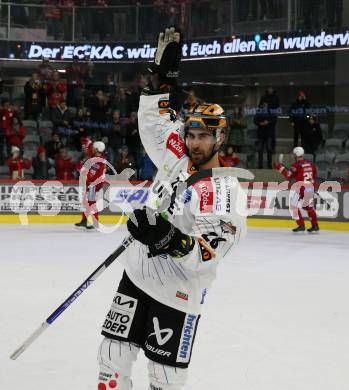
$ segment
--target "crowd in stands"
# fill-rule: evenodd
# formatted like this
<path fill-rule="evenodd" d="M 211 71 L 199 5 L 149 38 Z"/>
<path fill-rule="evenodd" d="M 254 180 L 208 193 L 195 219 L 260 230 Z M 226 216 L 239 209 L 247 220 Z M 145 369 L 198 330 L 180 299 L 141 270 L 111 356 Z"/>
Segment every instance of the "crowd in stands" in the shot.
<path fill-rule="evenodd" d="M 86 157 L 84 145 L 101 139 L 106 145 L 106 157 L 120 173 L 127 166 L 136 171 L 135 179 L 146 180 L 152 178 L 156 169 L 142 147 L 138 129 L 137 113 L 140 92 L 146 84 L 146 79 L 141 75 L 137 76 L 132 86 L 127 89 L 117 86 L 112 74 L 107 74 L 104 81 L 95 74 L 94 66 L 91 62 L 85 66 L 74 62 L 67 67 L 65 73 L 58 72 L 45 58 L 38 68 L 25 83 L 23 109 L 12 105 L 8 98 L 2 98 L 0 110 L 0 165 L 7 164 L 10 170 L 10 177 L 14 179 L 25 177 L 25 170 L 31 168 L 33 179 L 45 179 L 54 177 L 64 180 L 70 180 L 78 177 L 78 162 Z M 20 168 L 16 169 L 15 164 Z"/>
<path fill-rule="evenodd" d="M 95 141 L 103 141 L 106 146 L 105 156 L 119 174 L 125 168 L 135 169 L 134 179 L 147 180 L 154 176 L 155 168 L 142 146 L 138 129 L 137 113 L 140 92 L 147 84 L 147 78 L 139 73 L 132 83 L 126 88 L 116 81 L 115 75 L 109 73 L 101 75 L 97 73 L 93 63 L 81 64 L 75 61 L 66 66 L 65 72 L 56 70 L 46 58 L 41 64 L 24 85 L 24 100 L 23 109 L 12 105 L 7 98 L 2 99 L 0 110 L 0 169 L 5 163 L 8 168 L 8 178 L 18 179 L 22 178 L 71 180 L 79 177 L 79 164 L 87 158 L 86 147 Z M 244 106 L 236 105 L 227 109 L 229 126 L 226 132 L 225 143 L 220 152 L 220 157 L 232 166 L 271 168 L 277 145 L 276 126 L 281 113 L 280 100 L 274 88 L 270 86 L 261 97 L 253 116 L 245 114 Z M 299 90 L 294 101 L 289 107 L 290 122 L 294 130 L 293 139 L 293 147 L 301 145 L 307 154 L 314 159 L 316 154 L 323 151 L 324 139 L 319 119 L 315 114 L 304 90 Z M 187 90 L 184 101 L 177 108 L 178 115 L 183 119 L 200 101 L 193 90 Z M 343 136 L 343 142 L 349 137 Z"/>

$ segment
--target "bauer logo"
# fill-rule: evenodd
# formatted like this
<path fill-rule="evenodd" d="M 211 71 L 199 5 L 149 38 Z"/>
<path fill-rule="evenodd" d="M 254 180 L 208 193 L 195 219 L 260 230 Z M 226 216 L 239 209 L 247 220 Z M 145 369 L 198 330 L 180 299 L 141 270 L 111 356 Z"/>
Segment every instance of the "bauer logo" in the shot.
<path fill-rule="evenodd" d="M 167 143 L 167 149 L 171 150 L 177 157 L 178 159 L 182 158 L 185 154 L 185 146 L 183 142 L 180 138 L 178 134 L 174 133 L 172 133 L 169 137 Z"/>
<path fill-rule="evenodd" d="M 127 338 L 130 330 L 137 305 L 137 299 L 132 298 L 118 292 L 115 296 L 111 307 L 107 315 L 104 323 L 102 327 L 102 333 L 105 334 Z"/>
<path fill-rule="evenodd" d="M 187 314 L 185 318 L 184 325 L 182 331 L 181 339 L 179 348 L 177 356 L 177 362 L 188 363 L 190 359 L 192 346 L 196 328 L 196 324 L 198 317 L 197 315 Z"/>

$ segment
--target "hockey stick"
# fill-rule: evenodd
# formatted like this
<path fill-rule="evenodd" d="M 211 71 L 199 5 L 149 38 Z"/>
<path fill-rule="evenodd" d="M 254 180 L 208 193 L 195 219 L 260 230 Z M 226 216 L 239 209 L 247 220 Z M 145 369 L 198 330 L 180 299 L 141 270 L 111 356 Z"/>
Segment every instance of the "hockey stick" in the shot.
<path fill-rule="evenodd" d="M 76 290 L 46 319 L 11 355 L 10 358 L 13 360 L 17 359 L 55 320 L 92 284 L 126 249 L 134 240 L 133 236 L 129 236 L 124 239 L 121 245 L 111 254 L 108 257 L 96 270 L 92 272 Z M 213 177 L 217 177 L 232 176 L 250 180 L 254 179 L 254 175 L 249 171 L 239 168 L 227 168 L 215 168 L 199 171 L 188 177 L 185 183 L 187 188 L 206 178 Z M 174 196 L 166 193 L 171 197 L 170 201 L 176 196 L 177 190 L 174 190 Z"/>

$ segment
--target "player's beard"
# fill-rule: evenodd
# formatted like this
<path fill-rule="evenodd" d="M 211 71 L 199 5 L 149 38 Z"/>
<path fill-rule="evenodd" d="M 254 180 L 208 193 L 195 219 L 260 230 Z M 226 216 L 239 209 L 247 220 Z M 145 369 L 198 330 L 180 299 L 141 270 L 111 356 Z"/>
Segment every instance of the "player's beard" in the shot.
<path fill-rule="evenodd" d="M 194 165 L 199 166 L 205 164 L 211 160 L 215 153 L 215 147 L 216 145 L 214 143 L 213 147 L 206 151 L 199 148 L 188 150 L 188 154 L 190 158 Z"/>

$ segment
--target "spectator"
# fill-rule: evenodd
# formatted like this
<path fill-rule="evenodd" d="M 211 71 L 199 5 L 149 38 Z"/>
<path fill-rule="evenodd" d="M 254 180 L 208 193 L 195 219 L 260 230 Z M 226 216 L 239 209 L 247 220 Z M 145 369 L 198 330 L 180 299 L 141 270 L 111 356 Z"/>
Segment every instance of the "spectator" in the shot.
<path fill-rule="evenodd" d="M 6 129 L 11 125 L 12 119 L 15 116 L 17 116 L 17 112 L 14 111 L 10 105 L 10 101 L 6 98 L 2 100 L 1 105 L 0 115 L 1 117 L 0 127 L 5 130 Z"/>
<path fill-rule="evenodd" d="M 268 168 L 271 169 L 272 167 L 273 140 L 274 136 L 275 122 L 276 121 L 275 116 L 270 113 L 270 109 L 268 108 L 268 104 L 269 103 L 265 102 L 260 105 L 254 118 L 254 122 L 258 128 L 257 133 L 258 143 L 257 147 L 258 155 L 258 168 L 263 170 L 263 156 L 264 148 L 266 148 L 267 154 Z"/>
<path fill-rule="evenodd" d="M 88 97 L 94 93 L 96 89 L 96 84 L 95 70 L 95 66 L 93 62 L 88 62 L 86 66 L 83 74 L 86 92 L 87 97 Z M 91 9 L 87 11 L 91 12 Z"/>
<path fill-rule="evenodd" d="M 139 156 L 138 163 L 139 170 L 138 171 L 138 179 L 141 180 L 152 180 L 154 176 L 156 169 L 156 168 L 152 161 L 144 149 L 143 147 L 142 149 Z"/>
<path fill-rule="evenodd" d="M 231 124 L 229 127 L 229 131 L 225 139 L 226 146 L 233 146 L 234 150 L 240 151 L 245 142 L 244 129 L 247 127 L 246 120 L 243 115 L 242 107 L 235 106 L 233 109 L 232 116 Z"/>
<path fill-rule="evenodd" d="M 68 106 L 76 106 L 81 104 L 80 100 L 82 95 L 83 81 L 84 74 L 83 73 L 83 69 L 79 63 L 76 59 L 66 68 L 67 88 L 67 102 Z"/>
<path fill-rule="evenodd" d="M 302 140 L 302 146 L 305 152 L 306 153 L 315 155 L 315 153 L 322 142 L 323 138 L 321 129 L 317 115 L 310 115 L 307 119 L 306 125 L 304 129 Z"/>
<path fill-rule="evenodd" d="M 47 34 L 51 36 L 53 36 L 54 40 L 59 40 L 61 28 L 61 12 L 57 0 L 45 0 L 45 5 L 44 12 L 45 18 L 47 22 Z"/>
<path fill-rule="evenodd" d="M 126 144 L 135 156 L 137 156 L 139 152 L 139 150 L 141 146 L 141 141 L 138 128 L 137 112 L 131 112 L 130 118 L 127 124 L 126 125 Z"/>
<path fill-rule="evenodd" d="M 36 72 L 32 74 L 32 76 L 26 83 L 24 87 L 25 100 L 24 103 L 24 115 L 25 119 L 31 119 L 36 121 L 42 112 L 45 105 L 45 91 L 43 85 L 37 72 Z"/>
<path fill-rule="evenodd" d="M 58 134 L 56 133 L 52 133 L 52 137 L 50 141 L 48 141 L 45 145 L 46 154 L 49 159 L 55 160 L 57 154 L 62 147 L 63 149 L 63 145 Z"/>
<path fill-rule="evenodd" d="M 49 81 L 52 79 L 53 75 L 54 69 L 47 58 L 43 58 L 42 62 L 39 67 L 38 69 L 38 73 L 41 79 L 44 83 Z"/>
<path fill-rule="evenodd" d="M 8 153 L 9 155 L 10 147 L 15 146 L 17 146 L 21 151 L 23 148 L 23 139 L 25 138 L 26 132 L 26 131 L 20 119 L 15 116 L 11 118 L 9 128 L 8 126 L 5 130 L 5 134 L 7 139 L 7 143 Z"/>
<path fill-rule="evenodd" d="M 272 86 L 269 86 L 266 91 L 264 95 L 261 97 L 260 101 L 259 106 L 263 106 L 264 103 L 267 103 L 267 105 L 270 115 L 270 116 L 274 117 L 272 118 L 271 122 L 269 122 L 270 129 L 272 133 L 272 148 L 273 152 L 275 150 L 276 138 L 275 129 L 277 121 L 277 116 L 279 112 L 280 106 L 280 100 L 276 92 Z"/>
<path fill-rule="evenodd" d="M 60 78 L 60 76 L 59 72 L 55 70 L 52 75 L 52 81 L 50 81 L 45 84 L 46 92 L 48 99 L 48 103 L 51 110 L 57 107 L 57 105 L 61 102 L 66 100 L 66 85 L 65 81 Z"/>
<path fill-rule="evenodd" d="M 59 5 L 61 12 L 61 17 L 63 24 L 63 30 L 64 40 L 67 41 L 71 41 L 72 39 L 72 29 L 73 25 L 72 20 L 72 14 L 74 5 L 74 0 L 60 0 Z"/>
<path fill-rule="evenodd" d="M 235 154 L 233 146 L 227 146 L 226 152 L 221 157 L 224 162 L 229 166 L 234 167 L 239 165 L 240 163 L 240 158 Z"/>
<path fill-rule="evenodd" d="M 20 153 L 20 149 L 16 146 L 12 146 L 11 151 L 11 158 L 6 161 L 6 165 L 9 167 L 10 174 L 10 178 L 13 180 L 24 179 L 25 177 L 25 169 L 30 169 L 31 165 L 31 160 L 26 159 L 22 159 Z"/>
<path fill-rule="evenodd" d="M 103 91 L 109 100 L 111 100 L 115 98 L 116 94 L 116 84 L 114 80 L 114 74 L 111 72 L 110 71 L 107 75 L 106 80 L 103 86 Z"/>
<path fill-rule="evenodd" d="M 292 104 L 289 111 L 289 115 L 291 123 L 294 129 L 294 135 L 293 146 L 296 147 L 298 146 L 298 140 L 300 135 L 301 138 L 308 121 L 307 117 L 309 112 L 310 107 L 311 107 L 309 102 L 304 91 L 300 90 L 298 92 L 296 101 Z"/>
<path fill-rule="evenodd" d="M 97 133 L 95 134 L 97 138 L 100 138 L 100 129 L 104 127 L 103 124 L 106 124 L 107 120 L 107 113 L 109 109 L 109 104 L 107 96 L 103 92 L 102 90 L 98 90 L 96 94 L 92 96 L 89 102 L 88 106 L 90 110 L 91 114 L 91 120 L 96 123 L 96 129 Z"/>
<path fill-rule="evenodd" d="M 5 98 L 1 100 L 0 115 L 0 161 L 1 165 L 3 164 L 5 156 L 4 150 L 6 135 L 5 137 L 6 131 L 6 130 L 10 125 L 13 116 L 17 114 L 14 112 L 10 106 L 10 104 L 9 100 Z"/>
<path fill-rule="evenodd" d="M 119 88 L 119 90 L 115 97 L 115 98 L 112 104 L 112 109 L 117 110 L 120 112 L 120 116 L 123 118 L 128 117 L 130 112 L 129 106 L 129 101 L 128 97 L 124 88 Z"/>
<path fill-rule="evenodd" d="M 108 146 L 107 153 L 110 161 L 116 161 L 118 156 L 118 152 L 125 143 L 126 142 L 125 137 L 125 129 L 123 125 L 120 120 L 120 112 L 115 109 L 112 115 L 112 121 L 108 133 L 106 134 L 108 137 Z"/>
<path fill-rule="evenodd" d="M 58 133 L 62 136 L 69 136 L 73 133 L 70 122 L 71 118 L 70 112 L 69 111 L 66 105 L 65 101 L 61 101 L 57 106 L 57 107 L 52 110 L 51 119 L 53 123 L 54 127 L 54 131 Z"/>
<path fill-rule="evenodd" d="M 83 108 L 79 108 L 72 123 L 72 127 L 76 134 L 74 137 L 74 143 L 77 150 L 81 150 L 81 138 L 84 137 L 92 136 L 93 131 L 93 127 L 94 125 L 91 119 L 89 110 L 87 110 Z"/>
<path fill-rule="evenodd" d="M 130 168 L 135 169 L 136 167 L 135 161 L 133 156 L 129 153 L 128 147 L 125 145 L 120 149 L 119 154 L 119 156 L 116 161 L 115 164 L 115 168 L 117 172 L 117 173 L 121 173 L 125 168 Z"/>
<path fill-rule="evenodd" d="M 51 165 L 50 164 L 48 156 L 47 156 L 45 147 L 41 145 L 41 146 L 38 147 L 37 154 L 33 159 L 32 161 L 34 173 L 33 175 L 33 179 L 44 180 L 50 179 L 49 178 L 49 170 Z"/>
<path fill-rule="evenodd" d="M 180 113 L 181 118 L 185 118 L 188 114 L 188 113 L 192 112 L 192 111 L 199 102 L 199 101 L 196 96 L 194 91 L 193 90 L 189 90 L 188 93 L 186 100 L 185 100 Z"/>
<path fill-rule="evenodd" d="M 56 176 L 58 180 L 72 180 L 74 179 L 74 175 L 76 164 L 68 154 L 67 150 L 65 148 L 61 148 L 58 153 L 56 157 L 55 162 Z"/>

